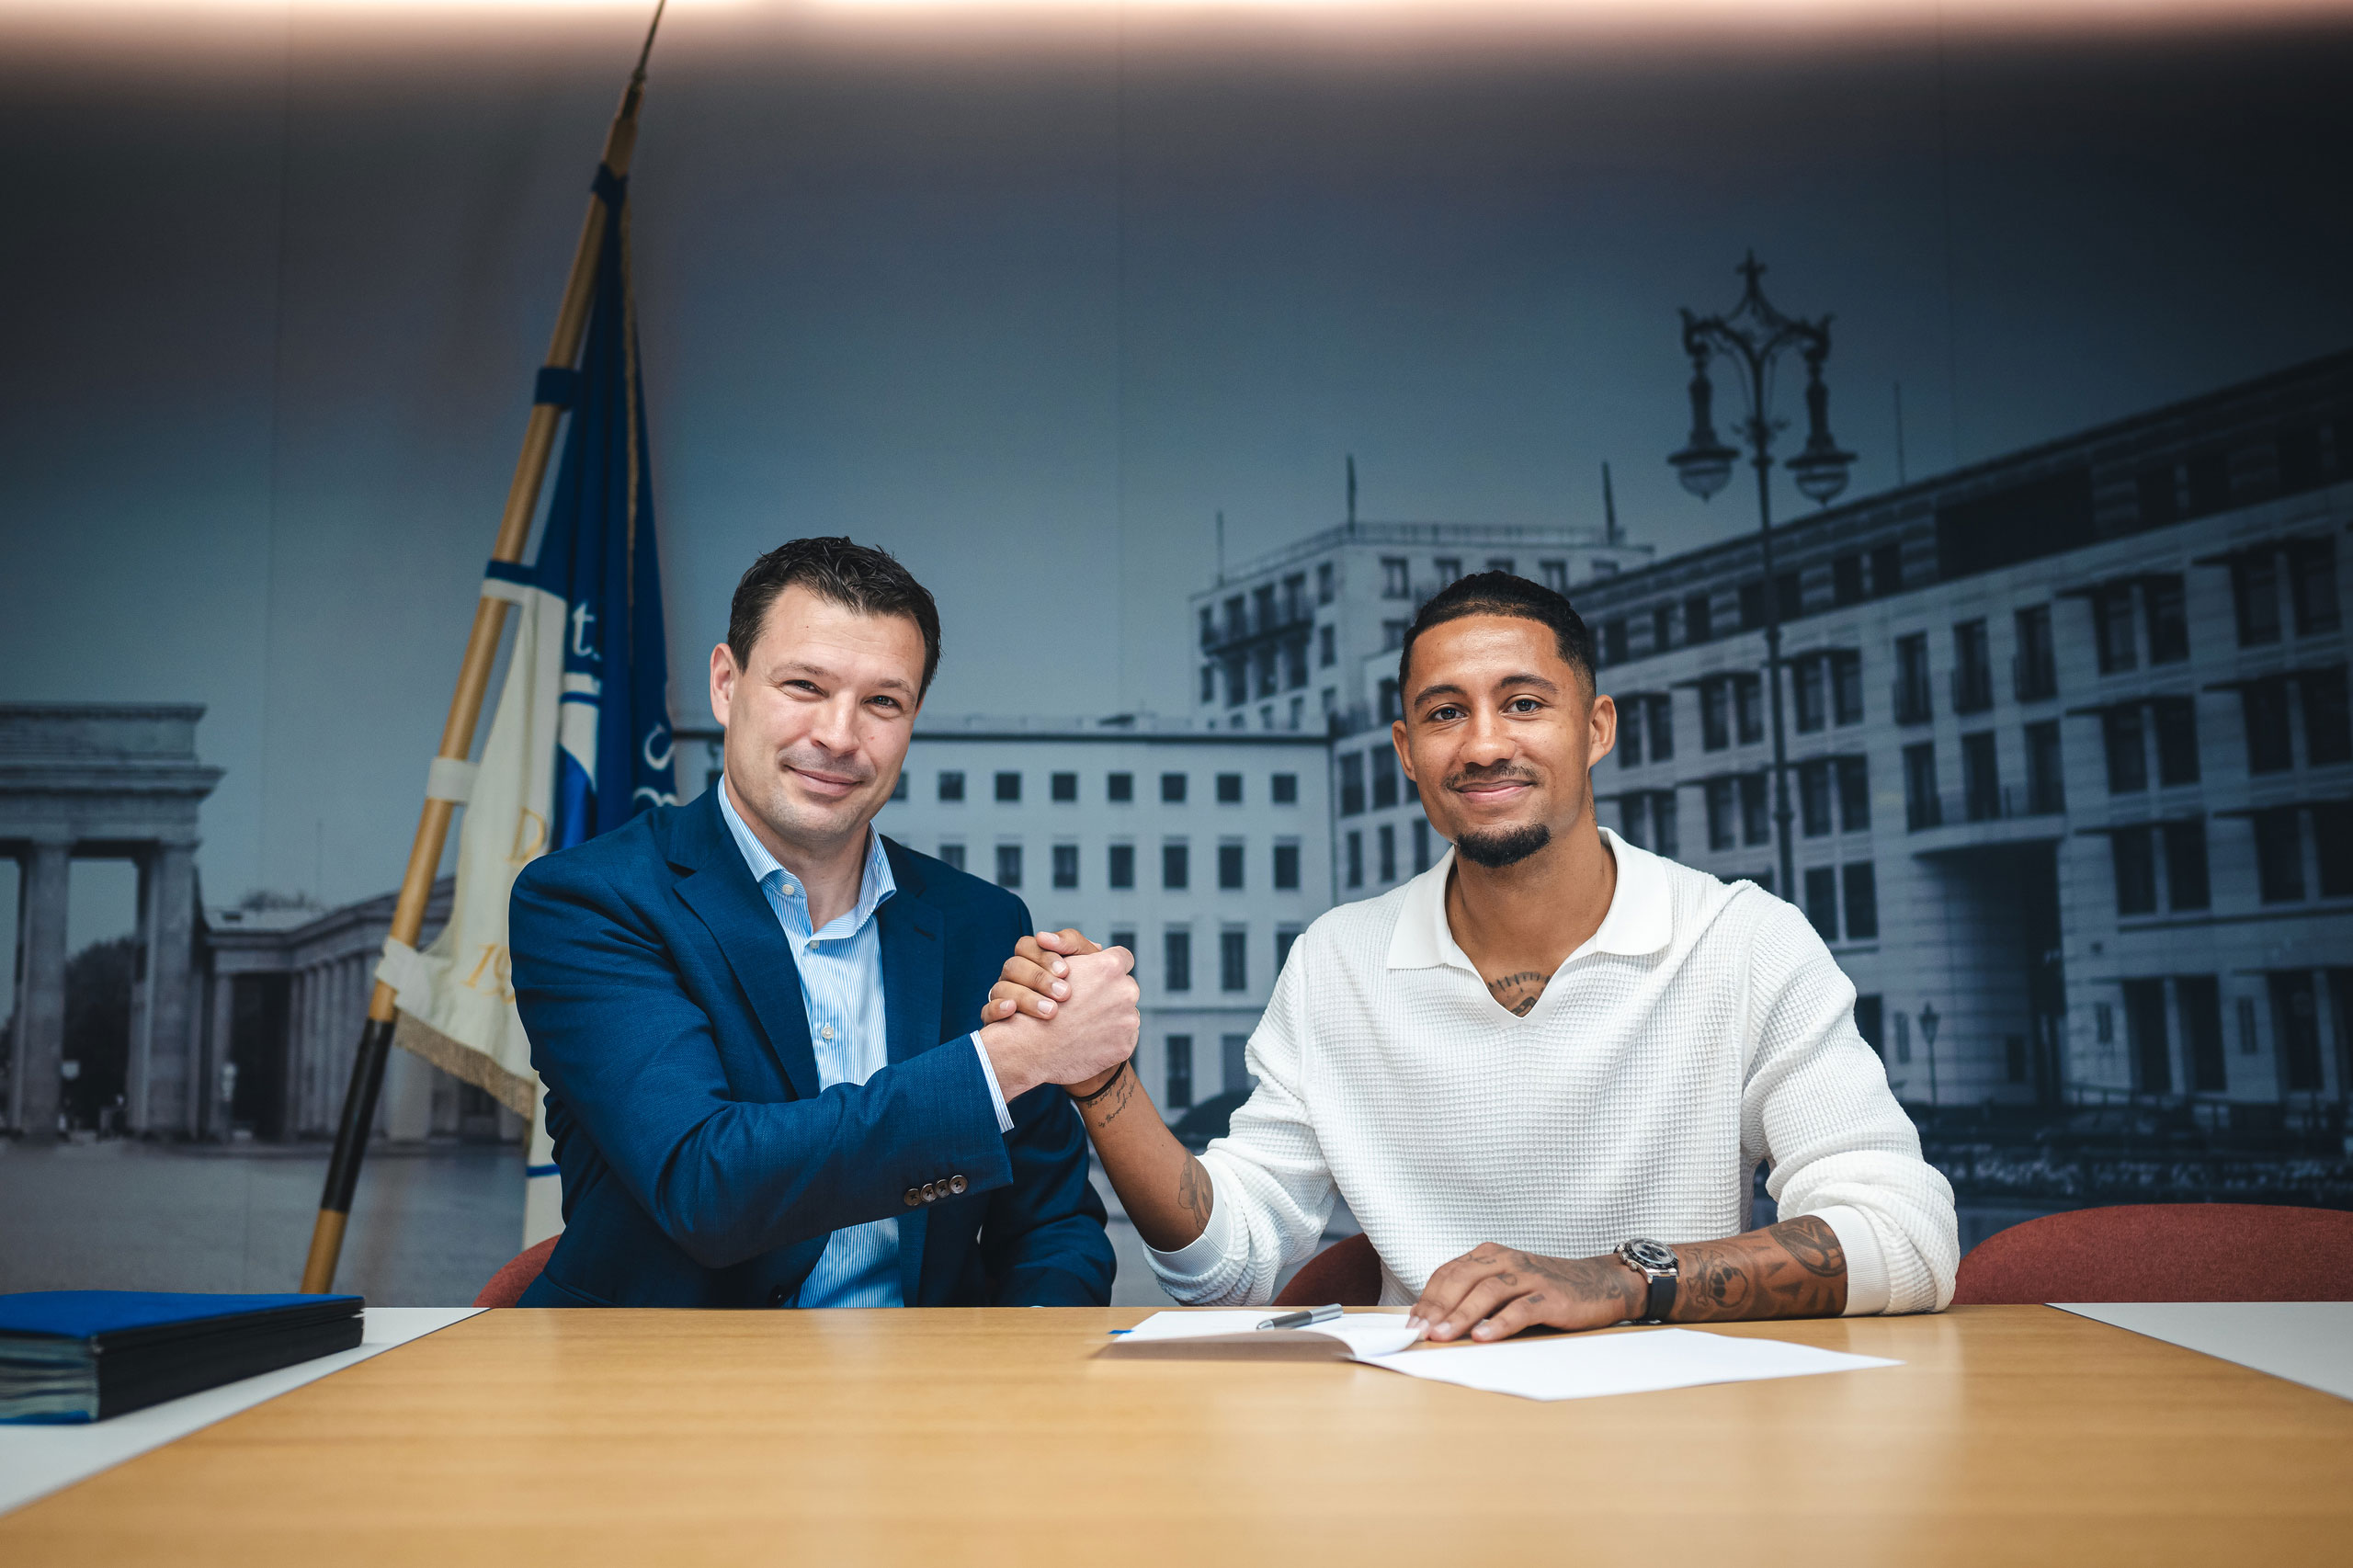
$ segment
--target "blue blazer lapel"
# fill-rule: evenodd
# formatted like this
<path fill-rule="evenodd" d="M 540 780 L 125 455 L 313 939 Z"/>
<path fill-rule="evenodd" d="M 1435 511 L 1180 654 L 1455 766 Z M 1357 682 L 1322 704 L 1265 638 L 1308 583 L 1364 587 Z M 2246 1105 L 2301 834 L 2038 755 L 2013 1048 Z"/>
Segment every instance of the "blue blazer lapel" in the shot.
<path fill-rule="evenodd" d="M 809 1099 L 818 1095 L 820 1085 L 797 968 L 778 921 L 719 812 L 714 792 L 708 792 L 680 816 L 669 852 L 673 865 L 686 872 L 677 884 L 679 894 L 705 923 L 750 1002 L 768 1042 L 797 1098 Z"/>
<path fill-rule="evenodd" d="M 940 1045 L 944 965 L 942 915 L 920 897 L 922 883 L 903 855 L 890 855 L 896 891 L 877 911 L 885 994 L 887 1051 L 890 1063 L 898 1063 Z M 899 1217 L 899 1254 L 904 1305 L 920 1305 L 920 1281 L 926 1231 L 926 1211 L 917 1208 Z M 897 847 L 885 839 L 886 855 Z"/>

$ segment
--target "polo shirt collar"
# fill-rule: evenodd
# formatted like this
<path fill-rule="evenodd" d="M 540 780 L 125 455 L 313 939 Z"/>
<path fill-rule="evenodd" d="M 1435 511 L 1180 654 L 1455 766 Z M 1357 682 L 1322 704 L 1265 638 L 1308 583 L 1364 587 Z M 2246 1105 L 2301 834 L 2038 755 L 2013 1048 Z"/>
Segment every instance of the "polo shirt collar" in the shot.
<path fill-rule="evenodd" d="M 1617 864 L 1617 881 L 1609 908 L 1596 932 L 1563 964 L 1597 951 L 1637 958 L 1655 952 L 1670 942 L 1672 926 L 1668 881 L 1658 857 L 1629 843 L 1606 825 L 1598 829 Z M 1451 965 L 1475 974 L 1477 971 L 1454 938 L 1446 913 L 1446 889 L 1455 858 L 1450 847 L 1436 865 L 1406 884 L 1385 966 L 1392 971 Z"/>

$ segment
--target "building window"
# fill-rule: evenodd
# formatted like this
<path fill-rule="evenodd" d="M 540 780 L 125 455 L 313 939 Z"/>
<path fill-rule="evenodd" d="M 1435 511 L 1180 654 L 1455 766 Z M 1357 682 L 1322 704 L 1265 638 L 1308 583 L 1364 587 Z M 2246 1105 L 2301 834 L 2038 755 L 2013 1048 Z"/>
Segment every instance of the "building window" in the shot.
<path fill-rule="evenodd" d="M 1256 656 L 1256 695 L 1261 699 L 1275 696 L 1278 691 L 1278 649 L 1272 644 L 1266 644 L 1257 649 Z"/>
<path fill-rule="evenodd" d="M 1319 564 L 1316 569 L 1316 600 L 1319 605 L 1327 605 L 1333 602 L 1336 597 L 1336 571 L 1334 563 L 1327 562 Z"/>
<path fill-rule="evenodd" d="M 1800 733 L 1815 733 L 1826 728 L 1827 717 L 1825 658 L 1807 656 L 1791 663 L 1791 680 L 1796 728 Z"/>
<path fill-rule="evenodd" d="M 1810 837 L 1826 836 L 1832 833 L 1832 792 L 1831 762 L 1826 759 L 1813 759 L 1799 765 L 1802 826 L 1804 835 Z"/>
<path fill-rule="evenodd" d="M 2094 637 L 2099 672 L 2103 675 L 2130 671 L 2137 667 L 2137 649 L 2133 619 L 2131 586 L 2128 582 L 2105 585 L 2092 591 L 2089 599 L 2094 623 Z"/>
<path fill-rule="evenodd" d="M 1247 664 L 1245 654 L 1235 653 L 1224 660 L 1222 666 L 1225 688 L 1225 701 L 1228 706 L 1238 706 L 1247 699 Z"/>
<path fill-rule="evenodd" d="M 1309 618 L 1309 613 L 1305 599 L 1306 580 L 1303 574 L 1295 574 L 1285 578 L 1282 585 L 1283 618 L 1286 624 L 1297 623 Z"/>
<path fill-rule="evenodd" d="M 2310 971 L 2272 972 L 2268 979 L 2273 1007 L 2273 1028 L 2279 1050 L 2282 1084 L 2289 1092 L 2318 1092 L 2323 1086 L 2320 1042 L 2315 991 Z"/>
<path fill-rule="evenodd" d="M 2303 671 L 2297 676 L 2304 721 L 2307 766 L 2325 767 L 2353 761 L 2353 713 L 2348 713 L 2347 668 L 2341 665 L 2327 668 Z"/>
<path fill-rule="evenodd" d="M 1432 863 L 1430 825 L 1426 818 L 1417 818 L 1411 824 L 1414 850 L 1414 872 L 1418 875 L 1427 870 Z"/>
<path fill-rule="evenodd" d="M 2176 998 L 2182 1024 L 2193 1092 L 2220 1094 L 2227 1090 L 2227 1068 L 2218 979 L 2211 975 L 2186 975 L 2175 979 Z"/>
<path fill-rule="evenodd" d="M 1868 759 L 1861 756 L 1836 758 L 1836 768 L 1841 832 L 1847 833 L 1867 831 L 1870 824 L 1870 804 Z"/>
<path fill-rule="evenodd" d="M 1169 992 L 1184 993 L 1190 991 L 1190 930 L 1184 928 L 1169 928 L 1164 932 L 1164 989 Z"/>
<path fill-rule="evenodd" d="M 1438 557 L 1433 559 L 1433 567 L 1438 585 L 1441 588 L 1464 576 L 1461 559 L 1451 557 Z"/>
<path fill-rule="evenodd" d="M 1728 749 L 1730 743 L 1729 705 L 1725 679 L 1719 677 L 1703 681 L 1699 687 L 1703 750 L 1712 752 Z"/>
<path fill-rule="evenodd" d="M 1377 829 L 1378 867 L 1380 881 L 1384 886 L 1392 883 L 1397 880 L 1397 866 L 1395 828 L 1393 824 L 1383 824 Z"/>
<path fill-rule="evenodd" d="M 2334 539 L 2325 537 L 2291 542 L 2288 547 L 2292 599 L 2297 635 L 2304 636 L 2338 631 L 2342 626 Z"/>
<path fill-rule="evenodd" d="M 2159 783 L 2167 787 L 2199 782 L 2200 773 L 2199 745 L 2194 701 L 2185 696 L 2154 699 L 2150 708 L 2155 733 Z"/>
<path fill-rule="evenodd" d="M 1079 884 L 1079 846 L 1074 844 L 1056 844 L 1052 849 L 1052 885 L 1056 890 L 1075 890 Z"/>
<path fill-rule="evenodd" d="M 1223 605 L 1226 636 L 1229 641 L 1240 640 L 1247 635 L 1249 629 L 1245 596 L 1236 595 L 1227 598 Z"/>
<path fill-rule="evenodd" d="M 1279 926 L 1274 934 L 1274 971 L 1279 977 L 1287 962 L 1289 954 L 1301 934 L 1300 928 L 1291 926 Z"/>
<path fill-rule="evenodd" d="M 1903 754 L 1905 785 L 1907 830 L 1915 832 L 1941 825 L 1942 816 L 1933 742 L 1922 742 L 1904 747 Z"/>
<path fill-rule="evenodd" d="M 1385 725 L 1403 718 L 1398 682 L 1393 678 L 1383 678 L 1379 683 L 1377 690 L 1377 710 L 1378 722 Z"/>
<path fill-rule="evenodd" d="M 2211 904 L 2205 823 L 2200 819 L 2163 824 L 2162 832 L 2169 908 L 2177 912 L 2206 910 Z"/>
<path fill-rule="evenodd" d="M 2256 1005 L 2254 998 L 2243 996 L 2236 999 L 2236 1010 L 2241 1055 L 2255 1056 L 2260 1054 L 2260 1041 Z"/>
<path fill-rule="evenodd" d="M 1719 852 L 1733 849 L 1737 842 L 1734 822 L 1734 782 L 1729 778 L 1709 779 L 1704 787 L 1708 821 L 1709 845 L 1711 851 Z"/>
<path fill-rule="evenodd" d="M 2279 642 L 2282 630 L 2279 599 L 2279 584 L 2277 557 L 2269 549 L 2265 549 L 2234 558 L 2232 564 L 2234 613 L 2239 644 L 2244 648 Z"/>
<path fill-rule="evenodd" d="M 1217 641 L 1217 635 L 1212 607 L 1205 604 L 1199 608 L 1199 640 L 1201 646 L 1207 648 L 1214 645 Z M 1206 689 L 1203 700 L 1207 699 Z"/>
<path fill-rule="evenodd" d="M 908 778 L 903 769 L 895 778 L 890 799 L 894 801 L 904 801 L 908 800 L 910 793 Z"/>
<path fill-rule="evenodd" d="M 1993 688 L 1987 622 L 1980 619 L 1954 625 L 1953 631 L 1955 666 L 1951 676 L 1953 690 L 1953 711 L 1957 714 L 1982 712 L 1993 706 Z"/>
<path fill-rule="evenodd" d="M 1838 941 L 1836 897 L 1836 871 L 1832 868 L 1819 867 L 1807 869 L 1802 876 L 1804 914 L 1809 922 L 1826 943 Z"/>
<path fill-rule="evenodd" d="M 1339 814 L 1343 816 L 1360 814 L 1365 809 L 1362 754 L 1351 751 L 1341 755 L 1338 759 L 1340 784 Z"/>
<path fill-rule="evenodd" d="M 1899 725 L 1928 722 L 1932 716 L 1927 634 L 1920 631 L 1897 639 L 1894 643 L 1898 670 L 1894 692 L 1895 718 Z"/>
<path fill-rule="evenodd" d="M 1061 803 L 1075 803 L 1078 798 L 1078 775 L 1074 772 L 1055 772 L 1051 775 L 1050 790 L 1051 801 Z"/>
<path fill-rule="evenodd" d="M 2249 773 L 2264 774 L 2286 770 L 2293 766 L 2286 676 L 2273 676 L 2248 681 L 2240 686 Z"/>
<path fill-rule="evenodd" d="M 1142 984 L 1142 958 L 1136 932 L 1131 929 L 1115 928 L 1109 932 L 1109 946 L 1125 949 L 1131 955 L 1135 966 L 1131 974 Z"/>
<path fill-rule="evenodd" d="M 1345 835 L 1346 885 L 1350 889 L 1362 888 L 1364 877 L 1364 863 L 1362 835 L 1359 830 L 1352 830 Z"/>
<path fill-rule="evenodd" d="M 1386 652 L 1396 652 L 1402 650 L 1411 623 L 1404 619 L 1387 619 L 1382 622 L 1382 650 Z"/>
<path fill-rule="evenodd" d="M 2117 908 L 2120 916 L 2151 915 L 2158 907 L 2151 828 L 2141 826 L 2113 831 L 2110 835 Z"/>
<path fill-rule="evenodd" d="M 2049 605 L 2040 605 L 2016 611 L 2015 627 L 2018 649 L 2013 665 L 2015 697 L 2020 702 L 2048 699 L 2056 693 L 2055 653 Z"/>
<path fill-rule="evenodd" d="M 1017 772 L 1000 771 L 995 774 L 994 781 L 995 798 L 998 802 L 1018 802 L 1022 796 L 1022 775 Z"/>
<path fill-rule="evenodd" d="M 1381 562 L 1382 574 L 1382 597 L 1392 599 L 1403 599 L 1410 597 L 1407 562 L 1401 558 L 1383 558 Z"/>
<path fill-rule="evenodd" d="M 1212 704 L 1215 699 L 1218 666 L 1214 662 L 1203 664 L 1200 667 L 1200 680 L 1199 701 L 1204 704 Z"/>
<path fill-rule="evenodd" d="M 1189 848 L 1187 841 L 1179 839 L 1165 842 L 1163 846 L 1163 886 L 1165 890 L 1184 890 L 1189 887 Z"/>
<path fill-rule="evenodd" d="M 1745 843 L 1753 846 L 1767 843 L 1771 835 L 1768 800 L 1767 777 L 1763 772 L 1740 775 L 1738 779 Z"/>
<path fill-rule="evenodd" d="M 1658 762 L 1671 761 L 1675 755 L 1675 739 L 1672 695 L 1658 695 L 1645 698 L 1647 739 L 1652 761 Z"/>
<path fill-rule="evenodd" d="M 1635 767 L 1643 764 L 1643 700 L 1638 697 L 1630 697 L 1617 704 L 1619 723 L 1615 747 L 1620 757 L 1620 767 Z"/>
<path fill-rule="evenodd" d="M 1861 654 L 1855 651 L 1836 651 L 1830 655 L 1834 704 L 1834 722 L 1842 727 L 1861 723 L 1864 718 Z"/>
<path fill-rule="evenodd" d="M 1022 846 L 1018 844 L 1000 844 L 995 848 L 996 883 L 1003 888 L 1017 891 L 1022 885 Z"/>
<path fill-rule="evenodd" d="M 1842 867 L 1846 908 L 1846 930 L 1849 941 L 1876 939 L 1879 934 L 1876 900 L 1875 868 L 1872 862 L 1859 862 Z"/>
<path fill-rule="evenodd" d="M 1298 778 L 1296 774 L 1287 773 L 1277 773 L 1270 777 L 1270 801 L 1275 804 L 1296 804 L 1298 798 Z"/>
<path fill-rule="evenodd" d="M 1892 542 L 1875 548 L 1870 553 L 1871 591 L 1874 597 L 1885 597 L 1900 592 L 1904 586 L 1901 544 Z"/>
<path fill-rule="evenodd" d="M 1761 579 L 1740 584 L 1737 594 L 1738 619 L 1740 630 L 1746 631 L 1763 627 L 1766 619 L 1766 600 L 1765 585 Z"/>
<path fill-rule="evenodd" d="M 2149 659 L 2152 666 L 2182 662 L 2190 657 L 2184 581 L 2180 575 L 2154 575 L 2143 580 L 2143 594 L 2148 620 Z"/>
<path fill-rule="evenodd" d="M 1132 802 L 1134 796 L 1132 773 L 1114 772 L 1107 776 L 1107 800 L 1113 803 Z"/>
<path fill-rule="evenodd" d="M 1877 1055 L 1884 1056 L 1883 1027 L 1884 1021 L 1883 995 L 1877 994 L 1858 995 L 1854 1004 L 1853 1017 L 1858 1033 Z"/>
<path fill-rule="evenodd" d="M 2302 868 L 2299 809 L 2291 806 L 2254 812 L 2252 817 L 2261 902 L 2268 903 L 2302 901 L 2306 895 Z"/>
<path fill-rule="evenodd" d="M 2317 803 L 2311 806 L 2320 894 L 2329 898 L 2353 896 L 2353 804 L 2340 801 Z M 2353 1017 L 2347 1017 L 2348 1040 L 2353 1040 Z"/>
<path fill-rule="evenodd" d="M 1704 593 L 1689 596 L 1684 602 L 1683 608 L 1686 643 L 1695 645 L 1706 642 L 1711 639 L 1711 604 L 1710 597 Z"/>
<path fill-rule="evenodd" d="M 1241 804 L 1244 797 L 1244 777 L 1238 773 L 1221 773 L 1215 776 L 1215 790 L 1217 801 L 1222 804 Z"/>
<path fill-rule="evenodd" d="M 1187 801 L 1188 775 L 1179 772 L 1164 772 L 1160 777 L 1160 798 L 1163 803 L 1183 803 Z"/>
<path fill-rule="evenodd" d="M 1248 989 L 1246 955 L 1247 929 L 1231 928 L 1220 932 L 1220 971 L 1222 991 L 1229 993 L 1244 992 Z"/>
<path fill-rule="evenodd" d="M 1653 628 L 1653 653 L 1667 652 L 1672 645 L 1673 608 L 1672 605 L 1663 604 L 1654 608 L 1652 615 Z"/>
<path fill-rule="evenodd" d="M 1278 840 L 1273 848 L 1272 882 L 1276 891 L 1297 891 L 1301 884 L 1301 846 L 1297 840 Z"/>
<path fill-rule="evenodd" d="M 2154 979 L 2122 981 L 2127 1041 L 2132 1071 L 2132 1088 L 2143 1093 L 2165 1094 L 2172 1091 L 2169 1031 L 2167 1026 L 2164 981 Z"/>
<path fill-rule="evenodd" d="M 963 772 L 959 771 L 941 771 L 938 777 L 938 799 L 944 802 L 962 801 L 965 798 L 965 783 Z"/>
<path fill-rule="evenodd" d="M 1564 560 L 1541 560 L 1540 563 L 1540 579 L 1544 585 L 1555 592 L 1566 594 L 1569 584 L 1568 562 Z M 1596 562 L 1595 566 L 1596 573 L 1601 573 L 1605 567 L 1613 574 L 1616 569 L 1615 563 Z M 1622 621 L 1620 625 L 1622 638 Z"/>
<path fill-rule="evenodd" d="M 2027 725 L 2024 732 L 2029 812 L 2034 814 L 2055 814 L 2064 811 L 2064 800 L 2060 723 L 2055 719 Z"/>
<path fill-rule="evenodd" d="M 1601 657 L 1607 666 L 1624 663 L 1628 656 L 1627 621 L 1621 617 L 1606 620 L 1601 627 Z M 1546 562 L 1548 568 L 1560 563 Z"/>
<path fill-rule="evenodd" d="M 1620 836 L 1638 846 L 1646 846 L 1645 820 L 1647 813 L 1647 793 L 1641 791 L 1630 791 L 1620 797 Z"/>
<path fill-rule="evenodd" d="M 1371 781 L 1371 806 L 1377 810 L 1395 807 L 1399 800 L 1399 768 L 1394 747 L 1385 744 L 1370 749 L 1367 755 Z"/>
<path fill-rule="evenodd" d="M 1173 1034 L 1166 1037 L 1165 1044 L 1165 1099 L 1168 1108 L 1174 1109 L 1188 1108 L 1193 1104 L 1192 1064 L 1192 1040 L 1189 1035 Z"/>
<path fill-rule="evenodd" d="M 1317 631 L 1318 665 L 1327 667 L 1333 665 L 1336 659 L 1336 628 L 1328 623 L 1320 627 Z"/>
<path fill-rule="evenodd" d="M 1863 557 L 1851 553 L 1834 558 L 1832 564 L 1832 597 L 1835 606 L 1843 607 L 1860 602 L 1865 597 Z"/>
<path fill-rule="evenodd" d="M 1284 644 L 1284 660 L 1285 689 L 1293 690 L 1305 687 L 1309 678 L 1308 642 L 1306 637 L 1289 638 Z"/>
<path fill-rule="evenodd" d="M 2111 795 L 2143 791 L 2149 788 L 2142 710 L 2135 704 L 2104 710 L 2101 714 L 2109 790 Z"/>
<path fill-rule="evenodd" d="M 2003 816 L 1995 733 L 1989 731 L 1963 735 L 1961 742 L 1964 793 L 1964 810 L 1968 820 L 1974 822 L 1995 820 Z"/>
<path fill-rule="evenodd" d="M 1803 598 L 1801 574 L 1793 571 L 1777 574 L 1774 583 L 1777 614 L 1781 620 L 1786 621 L 1802 618 L 1803 611 Z"/>
<path fill-rule="evenodd" d="M 1677 798 L 1672 790 L 1654 793 L 1651 799 L 1651 824 L 1654 842 L 1649 846 L 1655 852 L 1671 859 L 1679 854 Z"/>
<path fill-rule="evenodd" d="M 939 845 L 937 858 L 945 864 L 960 871 L 965 869 L 966 858 L 965 845 L 954 842 L 944 842 Z"/>
<path fill-rule="evenodd" d="M 1128 890 L 1135 887 L 1135 849 L 1132 844 L 1112 844 L 1108 848 L 1107 884 L 1114 890 Z"/>
<path fill-rule="evenodd" d="M 1486 571 L 1510 575 L 1516 575 L 1516 563 L 1514 558 L 1505 557 L 1492 557 L 1486 562 Z"/>
<path fill-rule="evenodd" d="M 1222 843 L 1218 848 L 1218 877 L 1220 889 L 1225 891 L 1241 890 L 1244 886 L 1245 845 L 1237 840 Z"/>

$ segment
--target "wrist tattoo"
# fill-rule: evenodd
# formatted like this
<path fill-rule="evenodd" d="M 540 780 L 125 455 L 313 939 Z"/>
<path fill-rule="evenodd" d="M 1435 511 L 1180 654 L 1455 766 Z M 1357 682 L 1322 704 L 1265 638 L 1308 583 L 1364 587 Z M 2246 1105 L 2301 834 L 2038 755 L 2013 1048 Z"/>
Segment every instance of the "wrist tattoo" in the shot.
<path fill-rule="evenodd" d="M 1677 1247 L 1682 1274 L 1674 1317 L 1678 1323 L 1838 1315 L 1846 1306 L 1846 1261 L 1834 1231 L 1820 1218 L 1810 1215 L 1722 1241 Z"/>

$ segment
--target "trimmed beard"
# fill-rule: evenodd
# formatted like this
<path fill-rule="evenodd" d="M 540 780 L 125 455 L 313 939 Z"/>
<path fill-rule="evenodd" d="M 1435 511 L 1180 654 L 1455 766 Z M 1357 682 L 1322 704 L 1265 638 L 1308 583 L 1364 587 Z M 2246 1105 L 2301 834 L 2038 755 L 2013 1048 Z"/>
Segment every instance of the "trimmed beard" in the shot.
<path fill-rule="evenodd" d="M 1466 833 L 1456 842 L 1456 849 L 1466 858 L 1487 869 L 1502 869 L 1526 859 L 1547 846 L 1552 836 L 1549 824 L 1538 823 L 1484 833 Z"/>

